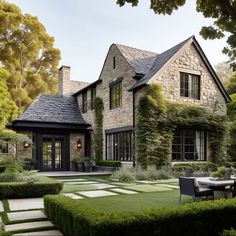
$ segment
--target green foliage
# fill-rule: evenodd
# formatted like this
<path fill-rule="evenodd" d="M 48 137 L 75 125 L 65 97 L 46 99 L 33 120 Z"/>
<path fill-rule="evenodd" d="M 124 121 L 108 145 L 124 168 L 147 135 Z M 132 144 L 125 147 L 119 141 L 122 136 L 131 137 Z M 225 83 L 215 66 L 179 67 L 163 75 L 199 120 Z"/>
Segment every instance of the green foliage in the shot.
<path fill-rule="evenodd" d="M 3 0 L 0 0 L 0 46 L 0 63 L 9 71 L 10 75 L 7 81 L 8 87 L 12 98 L 20 109 L 31 103 L 32 100 L 40 93 L 51 92 L 56 93 L 57 75 L 57 68 L 60 58 L 60 51 L 54 47 L 54 38 L 48 35 L 44 26 L 39 22 L 37 17 L 34 17 L 28 14 L 23 14 L 19 8 L 15 5 Z"/>
<path fill-rule="evenodd" d="M 0 199 L 19 198 L 20 198 L 41 197 L 48 194 L 57 194 L 61 191 L 63 187 L 63 183 L 47 178 L 48 179 L 43 178 L 45 180 L 32 183 L 33 182 L 1 182 L 0 185 Z"/>
<path fill-rule="evenodd" d="M 198 202 L 182 205 L 175 207 L 147 209 L 142 211 L 132 212 L 126 212 L 108 213 L 98 211 L 88 205 L 86 205 L 79 201 L 63 196 L 44 196 L 45 211 L 47 216 L 63 231 L 65 235 L 70 236 L 76 235 L 79 236 L 106 236 L 111 235 L 116 236 L 120 235 L 141 236 L 145 235 L 150 236 L 162 236 L 177 235 L 188 236 L 190 235 L 195 236 L 199 235 L 204 236 L 214 236 L 225 229 L 229 229 L 236 226 L 235 218 L 231 216 L 236 214 L 236 199 L 212 201 L 206 201 Z"/>
<path fill-rule="evenodd" d="M 10 75 L 7 71 L 2 68 L 0 68 L 0 130 L 4 128 L 6 124 L 16 118 L 17 112 L 17 108 L 14 102 L 13 102 L 7 86 L 7 80 L 10 76 Z"/>
<path fill-rule="evenodd" d="M 200 33 L 204 39 L 218 39 L 223 37 L 227 35 L 227 41 L 228 47 L 223 48 L 223 53 L 228 55 L 232 64 L 231 64 L 235 71 L 236 68 L 236 31 L 236 5 L 235 0 L 230 1 L 228 0 L 222 0 L 218 1 L 212 0 L 204 1 L 206 0 L 196 0 L 196 11 L 202 13 L 206 18 L 210 18 L 214 20 L 212 25 L 208 26 L 203 26 Z M 177 10 L 186 3 L 186 0 L 174 0 L 170 1 L 156 0 L 150 0 L 150 8 L 157 14 L 170 15 L 173 11 Z M 121 7 L 126 3 L 130 3 L 134 6 L 138 6 L 139 0 L 117 0 L 117 2 Z"/>
<path fill-rule="evenodd" d="M 215 69 L 216 73 L 224 86 L 227 87 L 227 86 L 229 82 L 230 77 L 233 75 L 233 71 L 229 64 L 230 63 L 224 62 L 222 62 L 215 65 Z"/>
<path fill-rule="evenodd" d="M 227 130 L 226 117 L 218 115 L 212 112 L 210 112 L 198 106 L 171 102 L 164 100 L 161 90 L 160 85 L 149 85 L 145 87 L 145 92 L 144 96 L 140 98 L 138 106 L 138 117 L 136 129 L 136 144 L 137 162 L 144 170 L 149 164 L 154 164 L 158 167 L 167 164 L 171 161 L 171 152 L 172 147 L 171 145 L 174 131 L 178 127 L 192 128 L 199 129 L 203 129 L 208 131 L 209 143 L 212 151 L 211 155 L 212 161 L 221 163 L 226 156 L 226 152 L 225 148 L 226 144 L 226 138 Z"/>
<path fill-rule="evenodd" d="M 102 160 L 103 156 L 103 113 L 104 107 L 102 99 L 98 97 L 97 96 L 94 100 L 94 108 L 95 118 L 94 137 L 94 141 L 95 157 L 96 161 L 101 160 Z"/>
<path fill-rule="evenodd" d="M 131 182 L 136 180 L 134 173 L 134 169 L 133 168 L 125 167 L 121 167 L 119 170 L 112 173 L 112 178 L 117 179 L 121 182 Z"/>
<path fill-rule="evenodd" d="M 215 178 L 225 179 L 230 178 L 231 173 L 232 175 L 233 170 L 230 168 L 224 167 L 226 166 L 220 166 L 222 167 L 218 167 L 217 171 L 214 172 L 210 175 Z"/>
<path fill-rule="evenodd" d="M 202 163 L 186 163 L 174 164 L 172 167 L 172 171 L 177 172 L 183 172 L 187 170 L 188 169 L 192 169 L 194 171 L 201 171 L 208 172 L 213 171 L 217 169 L 217 165 L 215 163 L 211 162 L 206 162 Z"/>
<path fill-rule="evenodd" d="M 232 229 L 230 230 L 224 230 L 223 234 L 221 235 L 224 236 L 236 236 L 236 230 Z"/>
<path fill-rule="evenodd" d="M 80 156 L 73 158 L 73 160 L 72 161 L 78 164 L 84 163 L 84 157 Z"/>
<path fill-rule="evenodd" d="M 101 161 L 96 161 L 96 165 L 99 166 L 116 167 L 120 167 L 121 166 L 121 162 L 120 161 L 106 160 L 99 160 Z"/>
<path fill-rule="evenodd" d="M 26 142 L 28 143 L 32 143 L 32 140 L 28 138 L 28 136 L 24 134 L 20 133 L 16 133 L 16 132 L 12 130 L 4 129 L 5 130 L 0 130 L 0 141 L 6 141 L 13 144 Z"/>
<path fill-rule="evenodd" d="M 231 95 L 235 94 L 236 92 L 236 73 L 234 73 L 229 79 L 228 83 L 227 84 L 227 92 Z"/>

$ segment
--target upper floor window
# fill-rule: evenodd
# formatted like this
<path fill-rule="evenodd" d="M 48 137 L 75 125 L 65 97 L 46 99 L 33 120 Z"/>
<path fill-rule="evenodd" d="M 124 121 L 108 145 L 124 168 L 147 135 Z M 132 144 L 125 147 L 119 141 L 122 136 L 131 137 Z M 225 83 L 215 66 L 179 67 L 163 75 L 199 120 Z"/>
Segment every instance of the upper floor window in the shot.
<path fill-rule="evenodd" d="M 194 99 L 200 99 L 200 77 L 199 75 L 195 75 L 181 72 L 180 75 L 180 96 L 193 98 Z"/>
<path fill-rule="evenodd" d="M 116 83 L 111 83 L 110 86 L 110 109 L 112 109 L 117 108 L 122 106 L 122 79 L 123 78 L 119 79 L 119 81 L 114 82 Z"/>
<path fill-rule="evenodd" d="M 85 113 L 87 112 L 87 91 L 85 91 L 84 93 L 83 91 L 82 98 L 82 112 Z"/>
<path fill-rule="evenodd" d="M 94 100 L 96 96 L 96 87 L 92 87 L 91 90 L 91 110 L 95 109 L 94 108 Z"/>
<path fill-rule="evenodd" d="M 117 68 L 116 67 L 116 57 L 113 57 L 113 69 Z"/>

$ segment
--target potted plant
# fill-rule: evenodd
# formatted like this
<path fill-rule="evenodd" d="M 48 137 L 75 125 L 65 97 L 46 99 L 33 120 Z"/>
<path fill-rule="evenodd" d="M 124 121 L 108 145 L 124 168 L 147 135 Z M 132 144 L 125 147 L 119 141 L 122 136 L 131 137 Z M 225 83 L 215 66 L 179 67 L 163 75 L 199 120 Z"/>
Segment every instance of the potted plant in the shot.
<path fill-rule="evenodd" d="M 85 172 L 90 172 L 92 166 L 91 163 L 91 158 L 90 157 L 86 157 L 85 156 L 84 161 Z"/>
<path fill-rule="evenodd" d="M 74 158 L 75 161 L 77 165 L 77 169 L 79 172 L 83 172 L 84 170 L 84 158 L 79 156 L 79 157 Z"/>
<path fill-rule="evenodd" d="M 221 167 L 220 167 L 216 170 L 218 171 L 213 172 L 211 176 L 220 180 L 225 180 L 230 179 L 231 173 L 232 175 L 232 170 L 231 168 L 227 168 L 223 166 Z"/>
<path fill-rule="evenodd" d="M 76 159 L 77 161 L 77 157 L 74 157 L 71 162 L 71 170 L 74 171 L 78 171 L 77 163 Z"/>

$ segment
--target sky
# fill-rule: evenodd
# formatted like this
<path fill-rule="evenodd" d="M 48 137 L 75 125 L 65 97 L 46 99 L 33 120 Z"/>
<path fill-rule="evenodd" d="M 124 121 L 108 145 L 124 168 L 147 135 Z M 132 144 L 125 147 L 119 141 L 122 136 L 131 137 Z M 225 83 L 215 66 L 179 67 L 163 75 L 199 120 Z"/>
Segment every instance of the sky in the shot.
<path fill-rule="evenodd" d="M 202 14 L 195 11 L 195 0 L 186 1 L 186 5 L 175 12 L 170 16 L 164 16 L 156 15 L 150 8 L 150 0 L 140 0 L 139 7 L 131 7 L 128 3 L 124 7 L 120 7 L 116 4 L 116 0 L 47 0 L 9 0 L 9 2 L 14 3 L 19 6 L 24 13 L 28 13 L 39 18 L 40 22 L 43 23 L 49 35 L 55 37 L 55 47 L 59 48 L 61 52 L 61 58 L 60 65 L 66 65 L 71 67 L 71 79 L 90 82 L 97 80 L 109 48 L 112 43 L 117 43 L 160 53 L 191 36 L 195 35 L 202 48 L 213 66 L 220 62 L 226 61 L 227 57 L 222 54 L 222 49 L 226 45 L 225 39 L 217 40 L 205 40 L 198 34 L 202 26 L 212 24 L 212 20 L 204 18 Z"/>

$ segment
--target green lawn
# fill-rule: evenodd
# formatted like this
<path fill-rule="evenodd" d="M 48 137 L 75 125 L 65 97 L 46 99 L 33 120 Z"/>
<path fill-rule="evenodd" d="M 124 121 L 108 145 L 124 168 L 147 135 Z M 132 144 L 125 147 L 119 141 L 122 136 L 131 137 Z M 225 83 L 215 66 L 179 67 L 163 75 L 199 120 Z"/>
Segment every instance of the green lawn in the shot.
<path fill-rule="evenodd" d="M 179 200 L 179 190 L 172 190 L 170 191 L 141 193 L 129 195 L 125 194 L 121 194 L 116 196 L 105 197 L 91 198 L 87 198 L 80 200 L 83 203 L 93 207 L 94 208 L 106 212 L 110 212 L 133 211 L 137 211 L 150 208 L 155 208 L 175 206 L 180 205 Z M 188 197 L 182 197 L 182 203 L 192 202 L 192 198 Z"/>

